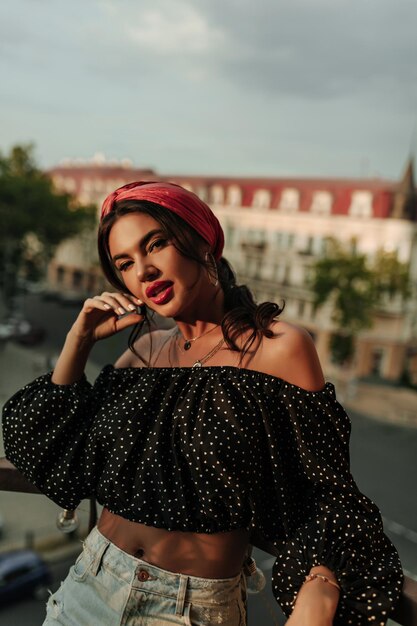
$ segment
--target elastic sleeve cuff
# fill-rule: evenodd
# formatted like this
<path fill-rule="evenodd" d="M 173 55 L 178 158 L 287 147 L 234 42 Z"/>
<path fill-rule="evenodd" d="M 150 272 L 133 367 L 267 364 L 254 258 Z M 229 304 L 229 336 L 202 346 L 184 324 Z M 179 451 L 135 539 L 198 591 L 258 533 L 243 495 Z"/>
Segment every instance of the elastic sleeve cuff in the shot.
<path fill-rule="evenodd" d="M 358 515 L 340 512 L 332 514 L 325 514 L 298 529 L 296 535 L 282 546 L 278 546 L 280 553 L 273 566 L 272 579 L 273 593 L 285 614 L 289 616 L 293 609 L 297 594 L 311 568 L 318 565 L 324 565 L 333 572 L 341 589 L 338 607 L 333 626 L 345 626 L 349 624 L 360 626 L 371 623 L 384 626 L 400 595 L 403 582 L 403 573 L 397 551 L 382 531 L 380 526 L 365 519 L 360 520 Z M 352 537 L 352 528 L 357 529 Z"/>

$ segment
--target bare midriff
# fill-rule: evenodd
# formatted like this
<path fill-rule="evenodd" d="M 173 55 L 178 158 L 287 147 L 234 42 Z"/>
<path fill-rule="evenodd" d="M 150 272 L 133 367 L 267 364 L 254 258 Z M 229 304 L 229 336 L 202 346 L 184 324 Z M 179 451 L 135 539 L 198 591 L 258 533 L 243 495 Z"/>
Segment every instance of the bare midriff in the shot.
<path fill-rule="evenodd" d="M 230 578 L 238 574 L 241 570 L 249 540 L 249 531 L 243 528 L 226 532 L 209 534 L 178 531 L 169 531 L 130 521 L 118 516 L 103 508 L 98 524 L 98 528 L 101 534 L 122 550 L 153 565 L 172 572 L 181 573 L 204 578 Z"/>

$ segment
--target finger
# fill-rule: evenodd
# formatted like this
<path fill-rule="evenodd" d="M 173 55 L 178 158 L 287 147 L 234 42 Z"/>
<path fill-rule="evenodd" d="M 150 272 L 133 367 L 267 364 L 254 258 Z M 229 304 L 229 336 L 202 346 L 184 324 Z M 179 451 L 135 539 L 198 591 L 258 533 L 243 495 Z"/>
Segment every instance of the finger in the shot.
<path fill-rule="evenodd" d="M 114 312 L 113 307 L 105 302 L 96 297 L 90 298 L 85 301 L 82 309 L 86 312 L 90 312 L 94 309 L 97 309 L 108 312 L 110 311 Z"/>
<path fill-rule="evenodd" d="M 147 309 L 147 305 L 140 299 L 134 296 L 133 295 L 133 300 L 136 305 L 136 306 L 138 309 L 139 314 L 144 315 L 146 314 Z"/>
<path fill-rule="evenodd" d="M 133 304 L 134 304 L 136 309 L 139 304 L 139 306 L 144 305 L 144 301 L 132 294 L 128 293 L 123 293 L 122 295 L 127 299 L 123 301 L 124 305 Z"/>
<path fill-rule="evenodd" d="M 120 294 L 112 294 L 105 292 L 99 296 L 95 296 L 94 300 L 106 303 L 109 309 L 111 308 L 118 315 L 123 315 L 129 311 L 132 311 L 136 309 L 133 304 L 131 306 L 135 308 L 126 308 L 123 306 Z"/>
<path fill-rule="evenodd" d="M 141 306 L 135 306 L 134 311 L 127 311 L 122 314 L 123 313 L 117 313 L 118 319 L 120 319 L 126 317 L 131 317 L 132 315 L 136 315 L 141 317 L 142 320 L 145 316 L 145 307 L 143 304 L 141 308 Z"/>
<path fill-rule="evenodd" d="M 140 305 L 145 303 L 140 299 L 135 296 L 130 296 L 131 297 L 133 302 Z M 127 293 L 126 295 L 129 297 L 129 295 Z"/>
<path fill-rule="evenodd" d="M 136 297 L 129 294 L 121 293 L 113 293 L 109 294 L 105 293 L 106 297 L 113 299 L 113 301 L 117 302 L 115 309 L 118 315 L 122 315 L 129 312 L 138 312 L 138 306 L 145 306 L 142 300 Z"/>
<path fill-rule="evenodd" d="M 125 315 L 117 319 L 116 323 L 116 327 L 119 332 L 124 329 L 134 325 L 138 323 L 143 322 L 144 318 L 143 316 L 135 313 L 130 313 L 132 314 Z"/>
<path fill-rule="evenodd" d="M 125 310 L 133 311 L 137 311 L 139 306 L 143 305 L 143 301 L 129 294 L 119 294 L 119 296 L 118 301 Z"/>

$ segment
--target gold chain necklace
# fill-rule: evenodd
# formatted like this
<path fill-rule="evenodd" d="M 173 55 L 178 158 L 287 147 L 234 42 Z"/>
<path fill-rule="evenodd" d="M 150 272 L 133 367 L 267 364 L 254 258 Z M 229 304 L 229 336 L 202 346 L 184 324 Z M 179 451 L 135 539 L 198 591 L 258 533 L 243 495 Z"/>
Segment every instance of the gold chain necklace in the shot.
<path fill-rule="evenodd" d="M 219 351 L 226 339 L 222 338 L 217 345 L 213 348 L 205 355 L 196 361 L 191 367 L 200 367 L 207 361 L 217 352 Z M 175 340 L 175 335 L 173 335 L 169 346 L 168 356 L 169 362 L 172 368 L 171 351 L 173 343 L 177 343 Z"/>
<path fill-rule="evenodd" d="M 219 325 L 216 325 L 216 326 L 196 337 L 186 340 L 182 337 L 180 332 L 178 330 L 178 336 L 182 338 L 184 342 L 183 349 L 180 346 L 177 341 L 177 344 L 181 352 L 184 353 L 184 351 L 188 351 L 191 347 L 193 342 L 218 328 Z"/>
<path fill-rule="evenodd" d="M 207 354 L 203 357 L 195 362 L 192 367 L 194 368 L 196 367 L 200 367 L 208 360 L 218 351 L 219 351 L 222 345 L 225 341 L 223 337 L 217 345 Z"/>

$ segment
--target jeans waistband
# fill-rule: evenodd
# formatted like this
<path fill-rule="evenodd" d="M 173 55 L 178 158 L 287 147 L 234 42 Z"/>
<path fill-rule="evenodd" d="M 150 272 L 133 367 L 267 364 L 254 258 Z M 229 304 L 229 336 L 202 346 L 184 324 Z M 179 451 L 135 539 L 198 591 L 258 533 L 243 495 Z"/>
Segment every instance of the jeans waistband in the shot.
<path fill-rule="evenodd" d="M 240 595 L 240 586 L 244 576 L 243 571 L 232 578 L 209 579 L 165 570 L 133 556 L 125 552 L 100 533 L 96 526 L 90 533 L 84 542 L 84 549 L 89 553 L 91 560 L 90 572 L 96 575 L 101 566 L 115 576 L 136 588 L 151 591 L 157 589 L 157 593 L 179 599 L 182 595 L 182 601 L 191 601 L 191 594 L 194 600 L 210 605 L 223 603 L 229 596 Z"/>

